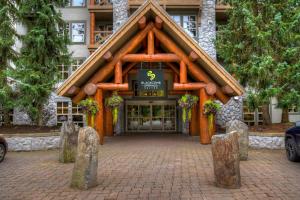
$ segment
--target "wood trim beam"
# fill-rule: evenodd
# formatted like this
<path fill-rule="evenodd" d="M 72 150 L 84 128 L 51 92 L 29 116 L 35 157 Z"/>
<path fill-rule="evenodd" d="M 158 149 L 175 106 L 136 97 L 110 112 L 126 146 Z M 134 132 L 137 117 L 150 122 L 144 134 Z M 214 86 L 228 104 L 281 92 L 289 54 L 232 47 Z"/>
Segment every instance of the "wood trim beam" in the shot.
<path fill-rule="evenodd" d="M 142 30 L 138 33 L 120 49 L 115 55 L 112 61 L 108 63 L 95 73 L 89 81 L 89 83 L 96 83 L 104 81 L 107 77 L 113 73 L 114 67 L 117 62 L 125 55 L 133 51 L 142 41 L 147 35 L 148 32 L 154 27 L 154 23 L 149 22 L 149 24 Z M 86 95 L 83 89 L 81 89 L 79 93 L 74 97 L 72 99 L 74 103 L 77 103 L 86 96 Z"/>
<path fill-rule="evenodd" d="M 188 68 L 190 72 L 198 81 L 202 81 L 206 83 L 213 82 L 211 78 L 199 67 L 195 64 L 191 62 L 186 54 L 169 38 L 166 34 L 154 27 L 153 30 L 153 31 L 155 35 L 166 48 L 171 52 L 173 52 L 188 65 Z M 216 95 L 219 100 L 223 103 L 226 103 L 229 99 L 229 97 L 223 93 L 219 87 L 217 87 Z"/>
<path fill-rule="evenodd" d="M 126 54 L 122 59 L 123 62 L 178 62 L 180 61 L 179 57 L 175 54 L 155 54 L 151 55 L 143 54 Z"/>
<path fill-rule="evenodd" d="M 114 76 L 116 85 L 117 84 L 121 84 L 123 82 L 122 77 L 122 65 L 121 61 L 118 61 L 115 67 L 115 71 Z"/>

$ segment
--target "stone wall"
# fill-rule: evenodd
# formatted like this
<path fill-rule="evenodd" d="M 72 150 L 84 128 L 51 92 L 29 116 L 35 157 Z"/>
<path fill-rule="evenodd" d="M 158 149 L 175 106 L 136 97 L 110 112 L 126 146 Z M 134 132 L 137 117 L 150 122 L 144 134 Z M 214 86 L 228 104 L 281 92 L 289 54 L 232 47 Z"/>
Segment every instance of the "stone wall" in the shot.
<path fill-rule="evenodd" d="M 218 113 L 216 118 L 217 122 L 216 123 L 221 126 L 224 127 L 225 127 L 226 122 L 230 121 L 235 120 L 243 121 L 243 97 L 241 96 L 235 96 L 237 97 L 233 97 L 224 105 L 222 105 L 221 111 Z"/>
<path fill-rule="evenodd" d="M 215 42 L 216 36 L 216 30 L 215 9 L 215 0 L 203 0 L 202 3 L 202 7 L 200 24 L 199 29 L 199 44 L 212 58 L 216 59 L 216 50 L 214 42 Z"/>
<path fill-rule="evenodd" d="M 16 137 L 6 138 L 6 140 L 8 144 L 8 150 L 11 151 L 25 151 L 42 150 L 57 149 L 59 146 L 59 136 L 51 136 L 47 137 Z"/>
<path fill-rule="evenodd" d="M 112 0 L 113 4 L 113 30 L 114 32 L 127 21 L 128 17 L 128 1 L 126 0 Z"/>
<path fill-rule="evenodd" d="M 283 149 L 285 148 L 285 144 L 284 137 L 272 137 L 254 136 L 249 136 L 249 145 L 251 148 L 258 149 Z"/>

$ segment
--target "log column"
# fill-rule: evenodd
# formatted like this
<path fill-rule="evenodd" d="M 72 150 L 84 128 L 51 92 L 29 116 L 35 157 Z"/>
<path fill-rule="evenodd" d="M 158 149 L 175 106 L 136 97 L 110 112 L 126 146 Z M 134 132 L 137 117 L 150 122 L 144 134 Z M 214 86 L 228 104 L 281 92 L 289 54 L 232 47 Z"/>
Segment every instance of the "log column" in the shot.
<path fill-rule="evenodd" d="M 90 14 L 90 45 L 94 45 L 95 43 L 95 38 L 94 34 L 95 28 L 95 14 L 96 13 L 92 12 Z M 92 0 L 91 2 L 93 2 Z"/>
<path fill-rule="evenodd" d="M 197 118 L 198 114 L 197 112 L 198 110 L 198 105 L 195 105 L 192 109 L 192 116 L 190 124 L 190 135 L 193 136 L 197 136 L 199 133 L 199 122 L 197 121 L 198 117 Z"/>
<path fill-rule="evenodd" d="M 122 82 L 122 65 L 121 61 L 118 61 L 115 67 L 115 83 L 117 84 L 121 84 Z"/>
<path fill-rule="evenodd" d="M 113 125 L 112 118 L 112 114 L 111 110 L 107 109 L 105 109 L 105 135 L 108 136 L 113 136 Z"/>
<path fill-rule="evenodd" d="M 98 104 L 99 110 L 96 115 L 95 122 L 96 131 L 98 132 L 100 140 L 100 144 L 103 145 L 104 141 L 104 113 L 103 96 L 103 89 L 100 89 L 98 88 L 95 94 L 95 100 Z"/>
<path fill-rule="evenodd" d="M 209 97 L 206 92 L 205 88 L 201 88 L 199 91 L 199 113 L 198 111 L 199 118 L 198 116 L 199 121 L 200 143 L 203 144 L 210 144 L 211 142 L 211 138 L 209 137 L 208 126 L 208 121 L 207 117 L 204 113 L 204 104 L 209 98 Z"/>
<path fill-rule="evenodd" d="M 180 63 L 180 83 L 184 84 L 187 83 L 187 69 L 186 65 L 182 60 Z"/>

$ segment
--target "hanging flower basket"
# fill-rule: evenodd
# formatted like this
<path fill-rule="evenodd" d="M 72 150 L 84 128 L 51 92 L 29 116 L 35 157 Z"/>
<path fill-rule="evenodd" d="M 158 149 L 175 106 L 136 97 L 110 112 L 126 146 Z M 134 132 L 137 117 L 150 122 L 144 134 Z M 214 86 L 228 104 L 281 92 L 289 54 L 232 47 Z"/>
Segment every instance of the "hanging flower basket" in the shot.
<path fill-rule="evenodd" d="M 199 98 L 196 96 L 190 94 L 186 94 L 182 96 L 178 101 L 179 106 L 182 108 L 182 119 L 183 123 L 188 124 L 185 122 L 189 122 L 191 119 L 191 110 L 197 103 Z"/>
<path fill-rule="evenodd" d="M 213 133 L 214 121 L 214 119 L 216 115 L 220 110 L 221 109 L 221 105 L 220 104 L 216 102 L 211 100 L 207 100 L 204 104 L 204 113 L 208 118 L 208 128 L 210 129 L 208 129 L 210 137 L 212 137 Z"/>
<path fill-rule="evenodd" d="M 105 99 L 105 106 L 111 110 L 112 111 L 113 121 L 113 125 L 115 125 L 116 124 L 118 120 L 120 107 L 123 101 L 124 101 L 122 97 L 118 95 L 117 91 L 113 92 L 112 96 L 108 98 Z"/>
<path fill-rule="evenodd" d="M 88 98 L 84 100 L 80 101 L 79 105 L 82 109 L 83 111 L 86 115 L 87 124 L 89 124 L 89 117 L 91 118 L 90 125 L 94 128 L 95 115 L 96 115 L 99 109 L 98 107 L 98 103 L 92 98 L 88 97 L 90 98 Z"/>

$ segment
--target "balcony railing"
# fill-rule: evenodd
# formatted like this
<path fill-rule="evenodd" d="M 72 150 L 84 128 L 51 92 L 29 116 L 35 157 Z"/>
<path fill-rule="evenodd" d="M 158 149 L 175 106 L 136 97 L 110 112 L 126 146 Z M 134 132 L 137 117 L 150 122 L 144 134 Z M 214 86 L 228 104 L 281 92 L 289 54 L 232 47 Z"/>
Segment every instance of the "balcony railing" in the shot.
<path fill-rule="evenodd" d="M 104 43 L 112 33 L 112 31 L 94 31 L 95 40 L 95 44 L 100 45 Z"/>
<path fill-rule="evenodd" d="M 94 5 L 101 6 L 112 5 L 112 0 L 94 0 Z"/>

